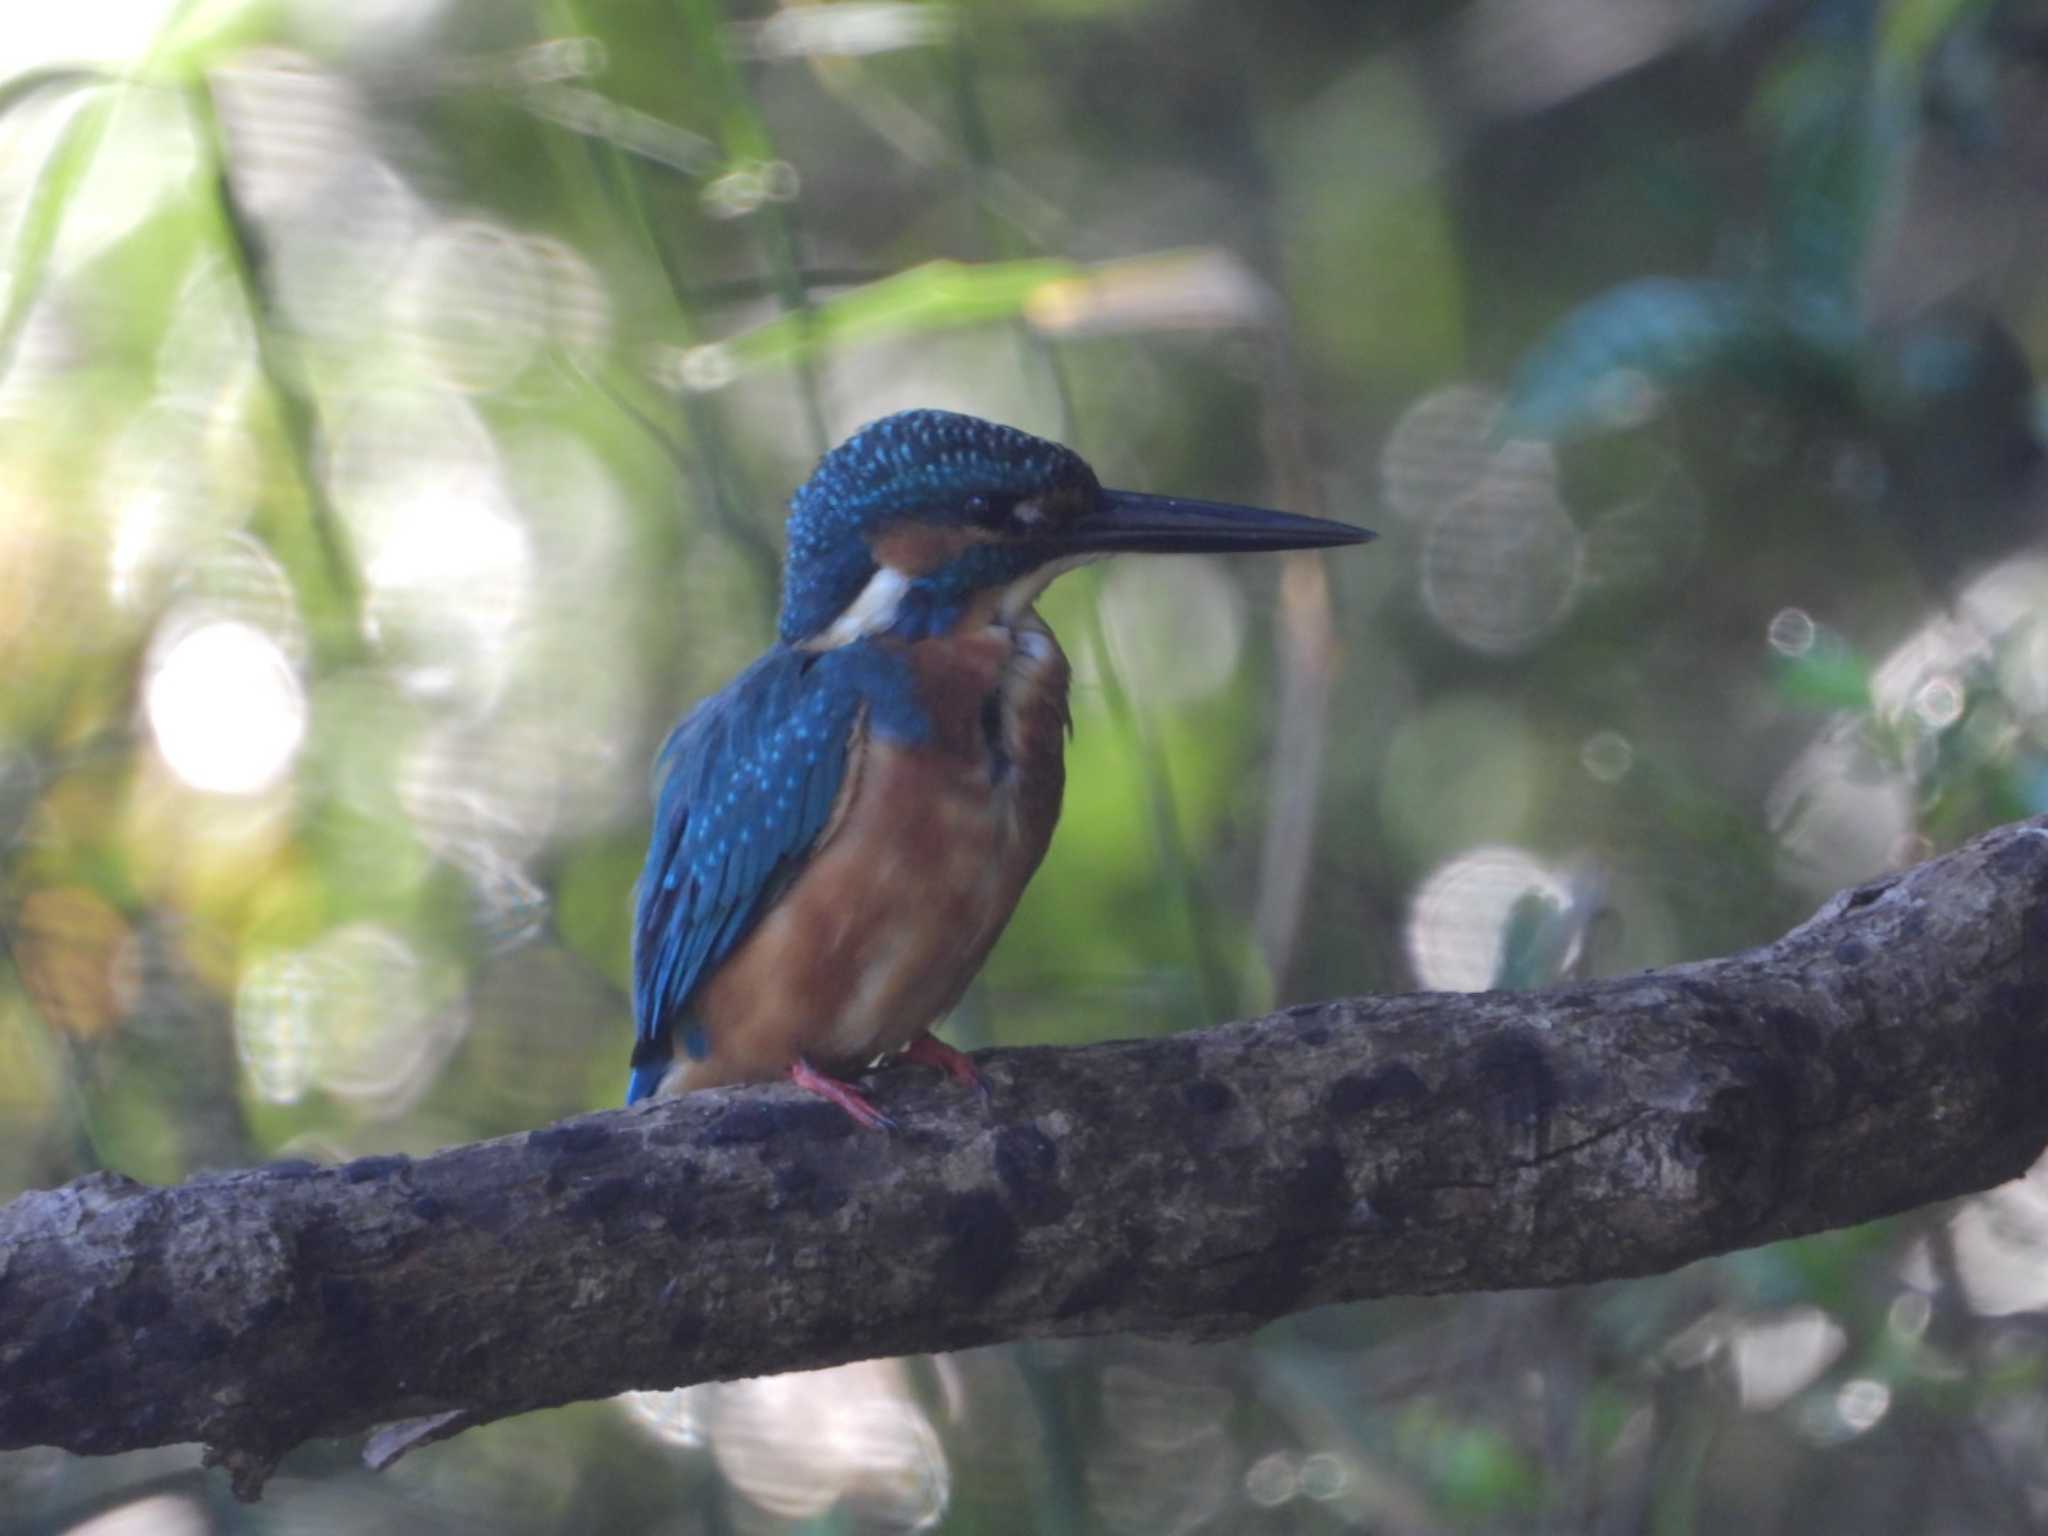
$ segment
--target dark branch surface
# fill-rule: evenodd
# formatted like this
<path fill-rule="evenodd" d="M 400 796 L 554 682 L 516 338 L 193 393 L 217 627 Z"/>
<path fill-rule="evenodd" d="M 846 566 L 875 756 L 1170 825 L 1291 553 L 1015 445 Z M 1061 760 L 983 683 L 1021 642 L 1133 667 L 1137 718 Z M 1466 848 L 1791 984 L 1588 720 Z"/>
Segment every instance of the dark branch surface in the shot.
<path fill-rule="evenodd" d="M 906 1129 L 893 1137 L 858 1130 L 836 1109 L 784 1087 L 729 1091 L 587 1117 L 422 1159 L 365 1158 L 339 1168 L 287 1163 L 155 1189 L 101 1174 L 0 1207 L 0 1448 L 49 1443 L 89 1454 L 201 1439 L 251 1496 L 281 1454 L 301 1441 L 408 1419 L 372 1442 L 377 1463 L 478 1422 L 573 1399 L 1038 1335 L 1129 1330 L 1185 1338 L 1221 1337 L 1319 1303 L 1393 1294 L 1558 1285 L 1665 1270 L 1713 1253 L 1875 1218 L 2015 1177 L 2048 1141 L 2048 821 L 2003 828 L 1946 857 L 1845 893 L 1776 944 L 1733 957 L 1542 993 L 1402 996 L 1330 1002 L 1165 1040 L 984 1054 L 993 1109 L 917 1067 L 879 1073 L 873 1090 Z"/>

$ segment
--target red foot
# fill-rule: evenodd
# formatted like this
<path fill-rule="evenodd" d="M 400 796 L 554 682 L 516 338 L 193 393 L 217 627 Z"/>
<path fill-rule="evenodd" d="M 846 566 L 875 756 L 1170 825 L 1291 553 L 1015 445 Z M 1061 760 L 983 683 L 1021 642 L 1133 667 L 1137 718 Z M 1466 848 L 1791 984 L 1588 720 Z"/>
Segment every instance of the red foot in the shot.
<path fill-rule="evenodd" d="M 991 1100 L 990 1090 L 967 1054 L 926 1032 L 913 1039 L 902 1053 L 903 1059 L 941 1069 L 961 1085 L 976 1088 L 985 1103 Z"/>
<path fill-rule="evenodd" d="M 893 1131 L 897 1129 L 896 1122 L 872 1105 L 864 1095 L 847 1083 L 818 1071 L 800 1056 L 789 1070 L 790 1079 L 802 1089 L 820 1096 L 837 1105 L 859 1124 L 870 1129 Z"/>

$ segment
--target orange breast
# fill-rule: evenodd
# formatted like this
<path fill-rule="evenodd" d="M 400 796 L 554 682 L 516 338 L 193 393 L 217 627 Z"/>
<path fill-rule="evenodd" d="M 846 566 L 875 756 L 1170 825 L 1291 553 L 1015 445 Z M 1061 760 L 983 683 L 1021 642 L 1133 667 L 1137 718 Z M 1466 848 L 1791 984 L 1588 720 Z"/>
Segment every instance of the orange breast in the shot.
<path fill-rule="evenodd" d="M 957 1002 L 1002 930 L 1050 841 L 1062 794 L 1068 665 L 1049 631 L 1030 614 L 1017 624 L 928 639 L 906 648 L 933 736 L 915 747 L 865 735 L 857 744 L 833 819 L 810 860 L 777 905 L 701 990 L 695 1012 L 705 1028 L 710 1053 L 669 1080 L 684 1089 L 778 1077 L 802 1054 L 823 1070 L 848 1073 L 920 1035 Z"/>

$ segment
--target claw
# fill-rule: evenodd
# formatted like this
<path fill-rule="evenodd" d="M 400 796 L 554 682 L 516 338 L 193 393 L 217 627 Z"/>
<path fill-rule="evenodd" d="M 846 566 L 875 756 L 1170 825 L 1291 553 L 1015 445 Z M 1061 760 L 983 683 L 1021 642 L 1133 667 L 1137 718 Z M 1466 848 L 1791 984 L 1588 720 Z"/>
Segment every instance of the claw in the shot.
<path fill-rule="evenodd" d="M 800 1056 L 789 1068 L 789 1077 L 798 1087 L 824 1098 L 837 1105 L 864 1128 L 894 1132 L 898 1128 L 895 1121 L 877 1108 L 860 1092 L 849 1084 L 818 1071 Z"/>
<path fill-rule="evenodd" d="M 935 1067 L 945 1072 L 959 1084 L 976 1088 L 985 1106 L 992 1101 L 991 1091 L 969 1055 L 926 1032 L 913 1039 L 901 1052 L 905 1060 Z"/>

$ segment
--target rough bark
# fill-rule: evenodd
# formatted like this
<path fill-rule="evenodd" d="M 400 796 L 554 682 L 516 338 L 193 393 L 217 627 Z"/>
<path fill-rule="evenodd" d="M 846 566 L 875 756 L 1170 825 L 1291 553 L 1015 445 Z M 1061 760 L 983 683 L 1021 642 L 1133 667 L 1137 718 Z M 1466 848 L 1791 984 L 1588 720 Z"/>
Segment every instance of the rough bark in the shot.
<path fill-rule="evenodd" d="M 87 1454 L 202 1439 L 252 1496 L 280 1455 L 300 1441 L 409 1420 L 371 1441 L 373 1463 L 485 1420 L 574 1399 L 1030 1336 L 1128 1330 L 1199 1340 L 1322 1303 L 1390 1294 L 1555 1285 L 1661 1271 L 1713 1253 L 1859 1221 L 1987 1187 L 2022 1172 L 2048 1138 L 2048 820 L 2000 829 L 1954 853 L 1841 895 L 1778 943 L 1729 958 L 1539 993 L 1399 996 L 1332 1001 L 1166 1040 L 984 1054 L 992 1108 L 919 1067 L 884 1070 L 872 1088 L 905 1129 L 891 1136 L 858 1130 L 837 1109 L 783 1087 L 728 1091 L 577 1119 L 418 1160 L 373 1156 L 337 1168 L 285 1163 L 156 1189 L 100 1174 L 0 1207 L 0 1448 L 48 1442 Z"/>

